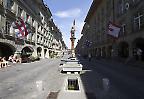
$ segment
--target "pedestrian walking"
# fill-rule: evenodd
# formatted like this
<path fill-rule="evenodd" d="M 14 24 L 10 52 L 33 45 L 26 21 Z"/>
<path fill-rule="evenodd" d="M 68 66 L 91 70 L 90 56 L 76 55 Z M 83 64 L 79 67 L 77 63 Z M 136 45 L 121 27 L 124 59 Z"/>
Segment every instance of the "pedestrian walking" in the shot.
<path fill-rule="evenodd" d="M 138 60 L 142 60 L 142 51 L 139 47 L 137 50 Z"/>
<path fill-rule="evenodd" d="M 133 48 L 133 56 L 135 60 L 138 60 L 138 57 L 136 48 Z"/>
<path fill-rule="evenodd" d="M 88 57 L 89 61 L 91 61 L 91 54 L 89 52 Z"/>

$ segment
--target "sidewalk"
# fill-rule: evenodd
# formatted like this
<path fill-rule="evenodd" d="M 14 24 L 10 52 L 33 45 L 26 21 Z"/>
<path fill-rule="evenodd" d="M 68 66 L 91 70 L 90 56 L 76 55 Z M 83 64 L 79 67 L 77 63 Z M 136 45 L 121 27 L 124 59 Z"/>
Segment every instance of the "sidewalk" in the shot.
<path fill-rule="evenodd" d="M 98 60 L 97 61 L 99 60 L 104 62 L 113 63 L 117 63 L 124 64 L 128 66 L 137 67 L 144 69 L 144 61 L 138 61 L 131 59 L 133 60 L 124 59 L 112 58 L 114 59 L 101 58 L 99 59 L 93 58 L 92 61 Z"/>

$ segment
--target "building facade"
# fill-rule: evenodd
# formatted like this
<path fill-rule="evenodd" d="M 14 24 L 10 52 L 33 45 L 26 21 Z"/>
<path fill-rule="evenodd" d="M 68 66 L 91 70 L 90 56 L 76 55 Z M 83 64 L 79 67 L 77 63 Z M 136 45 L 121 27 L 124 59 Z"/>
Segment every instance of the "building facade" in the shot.
<path fill-rule="evenodd" d="M 7 57 L 14 54 L 23 54 L 21 55 L 29 54 L 35 57 L 45 58 L 49 58 L 50 56 L 51 51 L 53 50 L 57 51 L 57 50 L 61 51 L 64 45 L 65 45 L 63 41 L 61 32 L 57 29 L 54 27 L 56 27 L 52 20 L 52 15 L 48 7 L 48 6 L 43 3 L 43 0 L 0 0 L 0 56 L 3 57 Z M 29 29 L 28 34 L 24 39 L 21 39 L 16 37 L 15 28 L 13 28 L 12 23 L 16 21 L 18 17 L 21 17 L 24 21 Z M 54 43 L 60 43 L 58 48 L 52 46 L 53 44 Z M 57 38 L 56 35 L 59 35 Z M 54 25 L 50 25 L 53 24 L 54 24 Z"/>
<path fill-rule="evenodd" d="M 144 26 L 143 28 L 144 20 L 144 6 L 143 8 L 144 1 L 142 0 L 94 0 L 90 8 L 85 20 L 85 24 L 82 31 L 82 36 L 78 43 L 76 48 L 78 53 L 81 53 L 82 55 L 90 53 L 95 57 L 99 56 L 100 57 L 110 57 L 117 56 L 120 58 L 126 58 L 134 56 L 135 53 L 134 50 L 141 49 L 142 52 L 141 55 L 142 60 L 144 60 Z M 117 38 L 107 35 L 109 22 L 111 22 L 119 26 L 120 28 L 119 37 Z M 88 44 L 87 45 L 87 41 L 92 42 Z"/>

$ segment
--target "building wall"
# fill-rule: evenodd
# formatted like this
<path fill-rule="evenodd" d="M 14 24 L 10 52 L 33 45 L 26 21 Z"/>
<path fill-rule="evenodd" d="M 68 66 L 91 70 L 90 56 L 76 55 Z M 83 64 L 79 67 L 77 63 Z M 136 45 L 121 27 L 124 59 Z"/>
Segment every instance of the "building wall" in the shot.
<path fill-rule="evenodd" d="M 144 13 L 143 9 L 144 1 L 142 0 L 101 0 L 102 1 L 98 3 L 100 4 L 96 4 L 99 0 L 95 0 L 92 5 L 85 20 L 86 24 L 90 25 L 88 29 L 85 25 L 83 28 L 82 33 L 83 35 L 80 41 L 77 46 L 77 50 L 82 50 L 81 52 L 90 53 L 93 55 L 91 56 L 109 57 L 118 56 L 121 58 L 125 58 L 132 57 L 134 53 L 133 50 L 139 48 L 144 52 L 144 43 Z M 108 24 L 110 20 L 112 22 L 115 24 L 119 25 L 121 28 L 119 35 L 119 38 L 115 39 L 114 38 L 107 35 Z M 92 42 L 91 46 L 86 49 L 83 50 L 82 45 L 83 46 L 84 45 L 86 40 L 88 40 Z M 144 58 L 144 54 L 143 52 L 142 54 L 143 60 Z"/>
<path fill-rule="evenodd" d="M 52 28 L 54 28 L 50 25 L 51 21 L 51 17 L 52 15 L 48 7 L 44 4 L 42 0 L 5 0 L 1 0 L 0 2 L 1 3 L 0 8 L 1 6 L 0 13 L 0 30 L 4 30 L 0 38 L 1 43 L 13 44 L 16 50 L 16 52 L 20 52 L 26 47 L 30 46 L 33 50 L 34 51 L 32 55 L 35 57 L 40 55 L 41 58 L 49 58 L 49 50 L 53 49 L 52 48 L 53 39 L 55 39 Z M 16 21 L 17 17 L 21 17 L 27 24 L 26 24 L 29 30 L 29 33 L 25 39 L 21 39 L 17 38 L 16 37 L 15 29 L 13 28 L 12 23 Z M 3 5 L 2 6 L 2 2 L 1 1 L 3 1 Z M 62 38 L 61 41 L 59 42 L 62 42 Z M 4 34 L 4 38 L 3 36 Z M 38 50 L 39 49 L 41 50 Z"/>

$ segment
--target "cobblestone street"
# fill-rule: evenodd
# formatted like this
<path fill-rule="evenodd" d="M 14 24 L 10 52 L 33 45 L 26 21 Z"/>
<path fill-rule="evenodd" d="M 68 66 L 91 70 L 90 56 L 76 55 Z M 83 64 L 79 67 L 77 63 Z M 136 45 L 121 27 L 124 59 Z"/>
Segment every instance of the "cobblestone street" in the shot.
<path fill-rule="evenodd" d="M 52 60 L 48 59 L 46 59 L 32 63 L 17 64 L 10 67 L 4 68 L 5 69 L 0 69 L 0 99 L 46 99 L 46 98 L 50 92 L 56 92 L 60 90 L 62 85 L 65 74 L 60 74 L 58 70 L 59 62 L 60 64 L 60 59 L 56 59 Z"/>

